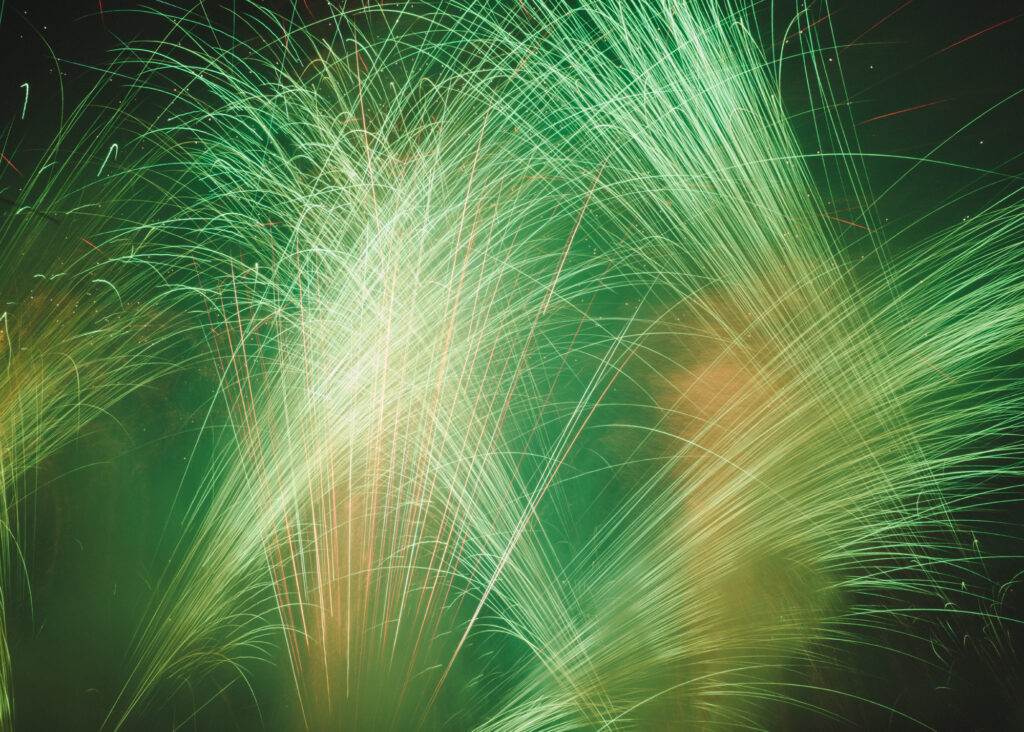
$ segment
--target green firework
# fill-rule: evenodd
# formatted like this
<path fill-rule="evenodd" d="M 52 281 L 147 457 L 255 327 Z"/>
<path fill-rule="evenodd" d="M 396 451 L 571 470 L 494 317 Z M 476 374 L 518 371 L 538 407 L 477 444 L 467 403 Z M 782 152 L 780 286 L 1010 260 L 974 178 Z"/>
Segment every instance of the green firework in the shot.
<path fill-rule="evenodd" d="M 967 222 L 919 242 L 882 232 L 845 113 L 812 61 L 823 49 L 805 12 L 795 21 L 814 99 L 818 159 L 803 152 L 775 78 L 782 63 L 755 36 L 756 8 L 733 2 L 659 2 L 401 5 L 342 13 L 308 27 L 252 6 L 227 36 L 198 13 L 171 16 L 182 43 L 137 44 L 113 74 L 133 78 L 138 99 L 154 99 L 162 120 L 131 137 L 132 119 L 117 121 L 146 155 L 99 148 L 118 165 L 110 197 L 125 204 L 108 216 L 109 262 L 145 304 L 117 315 L 119 334 L 136 318 L 159 317 L 164 329 L 203 335 L 193 354 L 216 384 L 205 422 L 219 445 L 213 468 L 185 473 L 194 500 L 170 533 L 175 552 L 133 641 L 123 686 L 110 705 L 104 728 L 124 728 L 172 693 L 233 669 L 232 681 L 257 675 L 259 657 L 280 662 L 280 699 L 260 700 L 286 728 L 534 730 L 768 728 L 788 705 L 840 719 L 858 690 L 822 684 L 835 667 L 884 638 L 927 635 L 978 604 L 965 581 L 983 570 L 981 549 L 964 540 L 975 512 L 1006 499 L 994 484 L 1019 480 L 1017 359 L 1022 326 L 1021 207 L 1016 189 Z M 71 321 L 57 338 L 31 328 L 44 341 L 87 343 L 97 403 L 113 403 L 121 388 L 102 358 L 134 364 L 134 344 L 98 337 L 88 322 Z M 54 449 L 81 428 L 59 407 L 9 410 L 44 424 Z M 862 213 L 838 218 L 825 203 L 838 190 L 862 198 Z M 71 393 L 67 372 L 33 402 L 63 405 Z M 120 279 L 92 277 L 107 298 L 126 299 Z M 20 475 L 48 452 L 17 447 Z M 811 169 L 820 158 L 832 162 L 824 190 Z M 145 382 L 144 370 L 123 374 L 133 386 Z M 4 434 L 30 434 L 19 422 Z"/>

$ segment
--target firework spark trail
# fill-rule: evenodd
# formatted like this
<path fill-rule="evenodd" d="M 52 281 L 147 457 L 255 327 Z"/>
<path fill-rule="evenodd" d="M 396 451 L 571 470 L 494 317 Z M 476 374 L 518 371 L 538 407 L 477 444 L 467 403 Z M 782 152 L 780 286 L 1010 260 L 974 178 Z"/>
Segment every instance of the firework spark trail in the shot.
<path fill-rule="evenodd" d="M 307 261 L 294 268 L 287 250 L 250 249 L 265 274 L 254 283 L 257 296 L 242 303 L 234 286 L 231 309 L 222 307 L 231 356 L 224 388 L 236 411 L 243 463 L 211 477 L 212 502 L 181 574 L 171 582 L 167 603 L 153 611 L 164 622 L 143 632 L 137 655 L 150 665 L 139 670 L 123 706 L 129 714 L 157 678 L 174 673 L 179 661 L 204 651 L 219 659 L 211 644 L 219 628 L 235 622 L 231 612 L 248 569 L 261 561 L 265 536 L 286 536 L 269 555 L 290 631 L 293 660 L 312 720 L 331 714 L 400 727 L 421 714 L 433 686 L 413 667 L 391 673 L 379 646 L 419 646 L 426 660 L 437 657 L 445 608 L 470 590 L 455 582 L 464 545 L 475 552 L 522 523 L 521 489 L 508 486 L 507 448 L 496 426 L 515 413 L 530 413 L 529 342 L 545 305 L 554 300 L 554 261 L 566 261 L 563 246 L 537 257 L 535 246 L 571 236 L 545 219 L 557 200 L 544 176 L 505 175 L 513 155 L 529 170 L 536 155 L 518 139 L 489 132 L 485 124 L 470 138 L 461 134 L 483 108 L 477 98 L 441 87 L 429 96 L 451 107 L 422 126 L 403 121 L 436 156 L 409 157 L 405 140 L 376 139 L 366 164 L 368 130 L 336 135 L 337 118 L 318 119 L 317 108 L 337 109 L 356 102 L 342 83 L 348 77 L 344 58 L 330 65 L 338 99 L 317 100 L 298 84 L 281 90 L 300 114 L 282 121 L 278 105 L 255 107 L 233 87 L 217 90 L 236 105 L 209 135 L 201 159 L 187 162 L 189 174 L 207 176 L 199 188 L 219 192 L 195 208 L 218 210 L 218 229 L 210 229 L 201 256 L 205 267 L 235 267 L 229 247 L 219 252 L 210 241 L 245 241 L 252 223 L 268 219 L 235 195 L 232 179 L 265 174 L 258 186 L 278 192 L 271 220 L 295 223 L 292 245 Z M 297 198 L 278 170 L 264 171 L 239 155 L 247 132 L 259 129 L 288 129 L 294 145 L 332 164 L 316 182 L 316 196 Z M 289 302 L 270 356 L 252 347 L 253 324 L 264 320 L 262 304 Z M 357 95 L 364 103 L 391 79 L 373 70 L 389 68 L 361 47 Z M 504 394 L 502 414 L 479 410 L 487 393 Z M 341 659 L 361 672 L 353 682 L 338 683 Z M 330 702 L 326 689 L 350 687 L 353 701 Z M 557 295 L 566 299 L 581 286 L 562 274 Z M 375 169 L 372 186 L 351 182 L 360 167 Z M 332 466 L 347 464 L 351 480 L 338 479 Z M 404 288 L 395 288 L 390 272 L 402 272 Z M 378 707 L 384 698 L 397 698 L 398 709 Z M 339 532 L 351 550 L 339 557 Z M 468 456 L 468 445 L 490 445 Z M 357 211 L 375 210 L 369 223 Z M 485 523 L 491 534 L 472 536 Z M 488 317 L 497 302 L 502 318 Z M 393 697 L 380 690 L 397 683 Z M 269 360 L 268 378 L 257 377 Z"/>
<path fill-rule="evenodd" d="M 656 727 L 671 718 L 696 728 L 760 724 L 766 702 L 794 703 L 780 670 L 911 612 L 897 596 L 955 598 L 959 550 L 935 538 L 986 475 L 985 432 L 1018 429 L 1020 400 L 998 369 L 1021 336 L 1023 282 L 1009 256 L 1024 220 L 1014 199 L 856 282 L 768 76 L 770 67 L 744 26 L 746 6 L 724 3 L 581 3 L 577 9 L 535 2 L 505 11 L 456 6 L 422 17 L 382 10 L 389 30 L 336 39 L 336 52 L 299 27 L 280 39 L 278 18 L 255 12 L 249 30 L 273 42 L 221 48 L 182 21 L 194 48 L 158 46 L 148 57 L 140 88 L 177 78 L 174 124 L 145 132 L 158 162 L 117 171 L 120 181 L 157 173 L 174 201 L 120 234 L 170 242 L 150 256 L 210 337 L 233 430 L 180 535 L 179 555 L 137 636 L 130 675 L 107 723 L 125 725 L 168 680 L 182 685 L 267 646 L 282 629 L 304 724 L 401 729 L 444 725 L 487 730 Z M 875 228 L 858 226 L 876 252 L 884 244 Z M 827 114 L 820 135 L 845 135 Z M 587 451 L 602 449 L 603 464 L 590 466 Z"/>
<path fill-rule="evenodd" d="M 861 293 L 889 295 L 891 282 L 883 280 L 849 291 L 842 267 L 832 264 L 828 230 L 801 224 L 805 187 L 799 179 L 775 186 L 771 178 L 788 172 L 774 161 L 791 159 L 796 149 L 784 139 L 773 144 L 761 131 L 785 129 L 771 114 L 746 137 L 737 130 L 727 109 L 699 109 L 705 98 L 720 104 L 733 89 L 713 86 L 727 69 L 757 69 L 749 57 L 732 58 L 719 50 L 741 47 L 720 18 L 673 15 L 702 30 L 684 40 L 709 69 L 680 67 L 652 86 L 669 98 L 632 133 L 638 158 L 633 169 L 654 169 L 669 180 L 644 181 L 672 191 L 671 181 L 706 174 L 727 197 L 728 208 L 715 206 L 717 194 L 701 206 L 672 207 L 706 219 L 686 221 L 676 241 L 693 241 L 711 262 L 684 262 L 675 270 L 681 298 L 698 289 L 687 278 L 706 274 L 718 293 L 706 311 L 684 304 L 689 341 L 676 339 L 683 365 L 654 369 L 658 380 L 669 380 L 675 367 L 684 378 L 678 417 L 668 413 L 669 433 L 691 445 L 681 452 L 677 494 L 645 491 L 636 526 L 666 542 L 597 556 L 598 577 L 572 584 L 593 589 L 600 614 L 569 625 L 529 624 L 531 643 L 554 633 L 533 688 L 521 693 L 521 710 L 498 714 L 494 729 L 526 728 L 536 719 L 537 699 L 547 692 L 544 714 L 564 720 L 565 728 L 595 725 L 657 724 L 658 710 L 637 710 L 650 700 L 662 705 L 672 660 L 652 665 L 651 657 L 688 661 L 715 656 L 718 670 L 701 677 L 712 684 L 706 698 L 698 688 L 686 712 L 707 724 L 756 723 L 741 697 L 772 696 L 771 668 L 815 638 L 818 615 L 817 603 L 831 604 L 836 590 L 892 592 L 897 585 L 849 573 L 851 566 L 920 566 L 947 550 L 912 537 L 948 519 L 944 496 L 958 483 L 947 473 L 948 484 L 930 482 L 937 466 L 969 465 L 977 453 L 945 453 L 930 432 L 941 423 L 976 437 L 983 434 L 988 420 L 1015 419 L 1020 401 L 1009 390 L 988 401 L 984 419 L 964 396 L 953 419 L 941 382 L 909 361 L 916 346 L 905 328 L 890 337 L 891 319 L 908 313 L 949 315 L 943 328 L 923 330 L 952 343 L 984 332 L 958 366 L 984 384 L 988 364 L 1015 348 L 1005 324 L 1019 318 L 1019 277 L 1007 275 L 976 295 L 987 303 L 979 322 L 929 290 L 956 271 L 946 267 L 950 241 L 921 248 L 929 272 L 920 299 L 882 306 Z M 621 78 L 633 81 L 669 64 L 653 31 L 648 45 L 634 34 L 574 102 L 580 118 L 589 98 L 603 100 L 581 128 L 625 129 L 633 108 L 616 115 L 614 99 L 636 100 L 626 87 L 608 89 L 615 62 L 633 68 Z M 775 589 L 799 582 L 822 583 L 820 589 L 795 590 L 790 610 L 810 615 L 790 629 L 760 616 L 735 593 L 727 606 L 708 605 L 711 597 L 752 586 L 736 574 L 753 556 L 780 556 L 770 572 L 791 572 L 786 562 L 803 569 Z M 961 232 L 960 249 L 974 252 L 981 281 L 995 274 L 985 266 L 1021 235 L 1012 210 L 992 213 L 995 231 Z M 668 156 L 664 170 L 655 168 L 673 141 L 692 140 L 696 124 L 715 142 Z M 561 64 L 543 57 L 539 69 L 566 68 L 583 53 L 553 32 L 551 46 L 567 55 Z M 573 697 L 582 687 L 607 698 L 609 686 L 634 697 L 616 701 L 617 713 L 604 717 L 607 703 Z M 943 594 L 948 581 L 923 573 L 900 588 Z M 736 151 L 737 142 L 753 145 L 740 156 L 744 163 L 695 157 L 694 152 Z M 891 556 L 879 558 L 873 543 L 894 532 L 898 539 Z M 633 643 L 623 640 L 624 628 L 657 628 L 654 640 L 632 633 Z M 555 681 L 566 684 L 561 710 L 549 695 Z M 773 649 L 760 639 L 767 633 L 793 637 Z M 605 625 L 606 608 L 624 606 L 618 624 Z M 690 109 L 674 101 L 672 92 L 689 81 L 696 89 L 678 94 Z M 612 40 L 614 27 L 597 24 L 593 34 Z M 632 536 L 616 515 L 616 542 Z M 620 597 L 631 584 L 644 606 Z M 788 241 L 791 250 L 775 253 L 772 242 Z M 757 88 L 738 83 L 736 91 L 759 95 Z M 681 633 L 699 617 L 696 636 Z M 762 435 L 786 434 L 778 445 Z M 790 231 L 764 229 L 782 221 Z M 683 510 L 684 525 L 669 523 Z M 640 679 L 651 678 L 646 698 Z M 840 536 L 841 552 L 828 548 Z M 617 28 L 637 28 L 618 18 Z M 698 88 L 704 78 L 714 93 Z M 695 432 L 684 424 L 707 424 Z"/>
<path fill-rule="evenodd" d="M 169 303 L 160 297 L 163 281 L 134 254 L 147 248 L 142 237 L 121 237 L 119 232 L 138 210 L 129 191 L 141 192 L 136 181 L 112 174 L 103 182 L 94 181 L 77 157 L 98 157 L 102 139 L 108 130 L 122 122 L 109 119 L 91 125 L 77 112 L 47 147 L 37 168 L 23 176 L 14 199 L 3 199 L 14 208 L 0 226 L 0 289 L 5 303 L 0 328 L 0 346 L 5 354 L 0 371 L 0 652 L 0 729 L 14 729 L 10 660 L 3 614 L 6 591 L 27 581 L 29 560 L 23 547 L 31 544 L 32 507 L 37 486 L 32 476 L 42 463 L 82 434 L 85 427 L 137 390 L 184 364 L 181 355 L 168 356 L 169 338 L 181 338 L 180 322 Z M 103 250 L 84 237 L 104 242 Z"/>

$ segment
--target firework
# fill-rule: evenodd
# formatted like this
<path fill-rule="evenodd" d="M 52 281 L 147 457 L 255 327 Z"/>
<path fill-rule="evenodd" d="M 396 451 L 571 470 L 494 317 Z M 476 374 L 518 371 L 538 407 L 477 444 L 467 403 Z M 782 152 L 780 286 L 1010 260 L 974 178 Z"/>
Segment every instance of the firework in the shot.
<path fill-rule="evenodd" d="M 260 658 L 278 662 L 277 699 L 258 699 L 285 728 L 525 730 L 770 728 L 800 709 L 837 720 L 858 714 L 849 703 L 886 704 L 828 680 L 881 638 L 935 639 L 985 595 L 978 509 L 1006 499 L 998 484 L 1016 481 L 1020 400 L 1015 367 L 1022 327 L 1021 208 L 1017 190 L 940 234 L 883 233 L 846 115 L 814 60 L 830 51 L 805 11 L 783 41 L 799 35 L 820 152 L 805 154 L 773 73 L 791 53 L 759 41 L 757 7 L 711 0 L 683 4 L 615 2 L 376 7 L 309 24 L 254 7 L 233 17 L 230 36 L 202 14 L 171 15 L 179 42 L 133 43 L 111 76 L 134 79 L 134 99 L 155 109 L 153 125 L 119 114 L 88 149 L 104 186 L 62 184 L 60 203 L 19 210 L 34 242 L 54 211 L 81 212 L 70 191 L 121 203 L 103 211 L 103 242 L 82 238 L 114 274 L 79 258 L 61 291 L 105 298 L 89 317 L 36 318 L 27 335 L 85 350 L 69 354 L 91 396 L 73 392 L 70 368 L 25 366 L 4 384 L 13 422 L 15 478 L 78 434 L 83 420 L 69 410 L 84 401 L 105 407 L 157 375 L 151 343 L 123 337 L 140 321 L 189 337 L 188 356 L 212 382 L 200 437 L 216 444 L 216 460 L 188 466 L 180 521 L 168 522 L 170 553 L 139 626 L 102 728 L 119 730 L 181 692 L 258 676 Z M 840 195 L 862 201 L 852 214 L 829 207 Z M 36 371 L 51 381 L 22 387 Z"/>

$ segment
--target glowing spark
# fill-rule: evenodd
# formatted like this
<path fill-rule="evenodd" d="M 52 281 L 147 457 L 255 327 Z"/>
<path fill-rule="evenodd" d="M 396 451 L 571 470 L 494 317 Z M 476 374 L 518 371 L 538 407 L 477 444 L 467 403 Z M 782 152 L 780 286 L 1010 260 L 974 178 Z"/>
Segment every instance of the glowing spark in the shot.
<path fill-rule="evenodd" d="M 13 169 L 20 175 L 24 177 L 22 173 L 7 157 L 7 156 L 0 152 L 0 157 Z"/>
<path fill-rule="evenodd" d="M 932 56 L 940 54 L 992 30 L 1008 23 L 1021 17 L 1024 13 L 1020 13 L 970 35 L 933 53 Z"/>
<path fill-rule="evenodd" d="M 112 154 L 115 160 L 117 159 L 118 146 L 117 143 L 113 143 L 108 150 L 108 152 L 97 174 L 97 177 L 101 177 L 104 169 Z"/>
<path fill-rule="evenodd" d="M 866 124 L 874 121 L 908 112 L 917 110 L 944 103 L 949 101 L 948 98 L 918 105 L 892 112 L 876 116 L 857 123 L 858 126 Z"/>
<path fill-rule="evenodd" d="M 915 0 L 907 0 L 903 4 L 875 23 L 866 30 L 840 49 L 839 53 L 843 53 L 869 33 L 878 27 L 890 18 L 913 2 Z"/>

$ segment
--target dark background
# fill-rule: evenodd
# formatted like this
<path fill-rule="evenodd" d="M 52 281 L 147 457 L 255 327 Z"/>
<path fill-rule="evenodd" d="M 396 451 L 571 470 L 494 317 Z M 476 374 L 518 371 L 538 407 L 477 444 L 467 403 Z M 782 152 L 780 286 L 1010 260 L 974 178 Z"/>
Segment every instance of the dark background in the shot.
<path fill-rule="evenodd" d="M 841 112 L 865 154 L 864 171 L 877 198 L 871 210 L 842 190 L 830 204 L 838 217 L 877 225 L 899 248 L 975 214 L 1002 195 L 1019 187 L 1023 170 L 1024 95 L 1009 99 L 1024 87 L 1024 18 L 1019 0 L 838 0 L 825 9 L 812 3 L 803 20 L 789 27 L 793 5 L 758 6 L 764 44 L 782 55 L 801 41 L 794 32 L 828 14 L 837 48 L 824 50 L 816 62 L 825 70 L 842 68 Z M 193 424 L 212 386 L 201 373 L 169 377 L 121 408 L 112 420 L 46 463 L 37 476 L 36 521 L 26 548 L 34 604 L 30 610 L 22 583 L 15 583 L 8 609 L 18 730 L 96 730 L 117 691 L 127 639 L 167 551 L 159 542 L 194 441 Z M 0 145 L 5 156 L 27 174 L 62 118 L 90 90 L 122 41 L 163 37 L 167 23 L 137 10 L 148 4 L 126 0 L 0 0 Z M 985 622 L 966 620 L 949 632 L 964 639 L 956 653 L 908 642 L 907 653 L 945 656 L 931 669 L 894 662 L 892 654 L 865 650 L 850 661 L 874 670 L 851 691 L 895 706 L 941 730 L 1024 730 L 1024 673 L 1015 655 L 1020 636 L 1010 623 L 1001 648 L 983 640 Z M 253 699 L 288 698 L 288 674 L 260 665 L 253 676 L 254 694 L 231 687 L 186 729 L 277 729 L 283 725 L 272 709 L 260 709 Z M 783 93 L 808 154 L 816 152 L 808 96 L 798 60 L 784 62 Z M 168 706 L 138 715 L 140 729 L 171 729 L 226 679 L 213 678 L 203 688 L 181 692 Z M 834 700 L 837 709 L 859 721 L 836 729 L 905 729 L 909 723 L 890 713 Z M 273 0 L 264 4 L 303 20 L 327 17 L 325 0 Z M 1003 509 L 1007 538 L 986 548 L 993 555 L 1021 554 L 1015 530 L 1024 514 L 1011 505 Z M 995 559 L 987 565 L 989 591 L 1014 578 L 1021 562 Z M 780 729 L 829 729 L 824 719 L 793 713 L 780 721 Z M 229 23 L 230 0 L 202 4 L 215 22 Z M 1011 591 L 1000 610 L 1011 618 L 1024 618 L 1019 599 Z M 0 160 L 0 188 L 18 187 L 18 175 Z M 823 187 L 829 180 L 827 161 L 811 165 Z M 212 445 L 204 445 L 193 468 L 215 459 Z M 865 245 L 859 231 L 850 229 L 850 249 Z M 818 682 L 846 689 L 843 679 L 821 678 Z M 25 83 L 31 88 L 25 116 L 21 118 Z M 288 702 L 275 703 L 282 715 L 289 719 Z M 70 469 L 95 460 L 98 464 L 72 473 Z M 926 155 L 937 163 L 914 163 Z"/>

